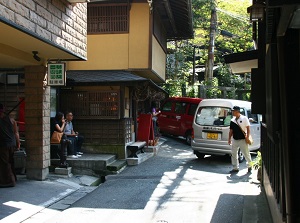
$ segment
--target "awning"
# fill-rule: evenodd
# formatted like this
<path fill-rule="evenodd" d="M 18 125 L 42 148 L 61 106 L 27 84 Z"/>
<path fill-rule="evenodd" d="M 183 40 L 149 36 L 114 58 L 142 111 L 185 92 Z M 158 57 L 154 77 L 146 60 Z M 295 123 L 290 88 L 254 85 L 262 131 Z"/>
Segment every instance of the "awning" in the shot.
<path fill-rule="evenodd" d="M 152 80 L 142 77 L 138 76 L 126 71 L 116 70 L 68 70 L 67 73 L 67 86 L 86 86 L 117 85 L 136 86 L 140 86 L 144 83 L 148 83 L 152 88 L 165 94 L 168 94 L 165 90 L 156 84 Z"/>
<path fill-rule="evenodd" d="M 148 79 L 135 75 L 129 72 L 123 71 L 105 70 L 70 70 L 68 71 L 67 72 L 67 85 L 87 85 L 112 84 L 128 82 L 138 82 L 149 81 Z"/>
<path fill-rule="evenodd" d="M 239 53 L 224 55 L 225 62 L 231 67 L 232 73 L 237 74 L 247 73 L 251 73 L 251 69 L 253 68 L 257 68 L 258 66 L 258 52 L 257 50 L 253 50 L 251 51 L 247 51 Z"/>
<path fill-rule="evenodd" d="M 155 10 L 159 13 L 162 22 L 166 31 L 167 38 L 168 40 L 181 39 L 190 39 L 194 37 L 192 9 L 192 0 L 166 0 L 162 1 L 160 0 L 158 1 L 154 1 L 154 6 Z"/>

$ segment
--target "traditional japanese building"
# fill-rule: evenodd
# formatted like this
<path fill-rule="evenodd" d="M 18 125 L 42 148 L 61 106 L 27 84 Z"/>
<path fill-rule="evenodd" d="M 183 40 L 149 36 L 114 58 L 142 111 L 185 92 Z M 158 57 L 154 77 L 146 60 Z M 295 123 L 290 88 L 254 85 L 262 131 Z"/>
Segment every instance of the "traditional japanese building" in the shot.
<path fill-rule="evenodd" d="M 119 158 L 123 159 L 127 156 L 125 147 L 136 140 L 138 111 L 150 112 L 150 101 L 159 101 L 166 97 L 166 92 L 158 86 L 165 81 L 167 46 L 167 41 L 178 39 L 188 39 L 193 37 L 191 2 L 184 0 L 153 1 L 139 0 L 112 0 L 108 1 L 97 1 L 88 3 L 87 12 L 87 49 L 88 61 L 68 63 L 67 80 L 67 86 L 60 89 L 60 110 L 72 110 L 76 116 L 76 123 L 78 130 L 85 135 L 85 151 L 96 153 L 117 153 Z"/>
<path fill-rule="evenodd" d="M 236 72 L 240 71 L 251 72 L 252 80 L 252 112 L 264 115 L 261 127 L 262 136 L 261 147 L 263 166 L 262 183 L 266 192 L 274 223 L 284 222 L 291 223 L 300 222 L 300 214 L 298 202 L 300 195 L 298 178 L 299 174 L 298 167 L 300 151 L 297 142 L 299 138 L 299 132 L 298 127 L 300 123 L 297 117 L 299 113 L 299 94 L 297 90 L 300 76 L 300 65 L 299 61 L 300 57 L 300 24 L 299 1 L 293 0 L 254 0 L 253 5 L 249 8 L 250 18 L 253 23 L 253 39 L 257 44 L 258 48 L 254 52 L 231 55 L 226 60 Z"/>

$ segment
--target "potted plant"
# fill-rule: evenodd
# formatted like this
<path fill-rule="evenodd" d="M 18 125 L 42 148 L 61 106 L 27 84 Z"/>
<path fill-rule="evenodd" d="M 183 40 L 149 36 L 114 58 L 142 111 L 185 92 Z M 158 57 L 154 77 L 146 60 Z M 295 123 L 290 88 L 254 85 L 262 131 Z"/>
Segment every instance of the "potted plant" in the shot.
<path fill-rule="evenodd" d="M 250 163 L 251 167 L 256 170 L 258 171 L 257 174 L 257 180 L 261 181 L 261 175 L 262 159 L 261 152 L 259 151 L 258 150 L 256 158 L 252 161 Z"/>

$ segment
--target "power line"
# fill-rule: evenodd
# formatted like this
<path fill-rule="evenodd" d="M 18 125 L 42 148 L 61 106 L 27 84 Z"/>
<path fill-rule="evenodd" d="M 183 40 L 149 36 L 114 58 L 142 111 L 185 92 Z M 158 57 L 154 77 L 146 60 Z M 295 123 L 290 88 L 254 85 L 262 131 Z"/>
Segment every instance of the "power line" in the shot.
<path fill-rule="evenodd" d="M 231 16 L 231 17 L 241 21 L 249 23 L 249 18 L 247 18 L 247 17 L 235 14 L 232 13 L 227 11 L 220 8 L 216 8 L 216 10 L 228 15 Z"/>

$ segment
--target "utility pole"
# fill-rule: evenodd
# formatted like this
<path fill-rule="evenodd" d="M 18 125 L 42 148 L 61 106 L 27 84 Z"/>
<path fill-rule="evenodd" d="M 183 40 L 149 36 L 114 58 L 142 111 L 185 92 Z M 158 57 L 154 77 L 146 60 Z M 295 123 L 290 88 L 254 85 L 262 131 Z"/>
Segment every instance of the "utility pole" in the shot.
<path fill-rule="evenodd" d="M 209 39 L 208 57 L 206 73 L 205 78 L 206 76 L 206 80 L 211 80 L 213 77 L 214 58 L 215 37 L 215 34 L 217 26 L 217 19 L 216 6 L 214 0 L 212 0 L 211 9 L 210 29 L 210 35 L 209 33 L 210 41 Z"/>
<path fill-rule="evenodd" d="M 196 63 L 195 65 L 196 55 L 196 51 L 195 50 L 196 46 L 194 44 L 193 46 L 193 71 L 192 82 L 192 86 L 194 86 L 195 82 L 195 69 Z"/>

